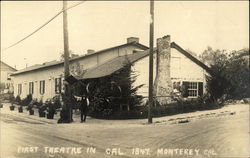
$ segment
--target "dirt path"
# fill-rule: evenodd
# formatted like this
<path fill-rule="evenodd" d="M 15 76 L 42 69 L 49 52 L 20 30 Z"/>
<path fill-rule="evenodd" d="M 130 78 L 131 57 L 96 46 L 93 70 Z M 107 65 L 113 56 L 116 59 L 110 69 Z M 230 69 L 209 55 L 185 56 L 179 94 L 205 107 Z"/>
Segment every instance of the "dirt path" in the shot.
<path fill-rule="evenodd" d="M 6 107 L 1 110 L 1 155 L 3 158 L 18 157 L 28 158 L 39 157 L 80 157 L 89 158 L 110 157 L 146 157 L 150 158 L 159 157 L 223 157 L 233 157 L 237 158 L 249 156 L 249 105 L 233 105 L 225 107 L 221 109 L 183 114 L 173 116 L 158 118 L 154 118 L 154 124 L 150 125 L 146 124 L 147 120 L 99 120 L 89 118 L 87 122 L 82 124 L 77 121 L 71 124 L 56 124 L 56 120 L 49 120 L 35 116 L 31 116 L 26 113 L 20 114 L 16 111 L 9 111 Z M 62 147 L 69 148 L 81 148 L 81 153 L 49 153 L 44 151 L 46 147 L 59 147 L 63 151 Z M 30 147 L 28 146 L 38 147 L 38 152 L 30 153 L 18 153 L 18 147 Z M 95 149 L 95 153 L 87 153 L 88 148 Z M 51 149 L 57 150 L 56 148 Z"/>

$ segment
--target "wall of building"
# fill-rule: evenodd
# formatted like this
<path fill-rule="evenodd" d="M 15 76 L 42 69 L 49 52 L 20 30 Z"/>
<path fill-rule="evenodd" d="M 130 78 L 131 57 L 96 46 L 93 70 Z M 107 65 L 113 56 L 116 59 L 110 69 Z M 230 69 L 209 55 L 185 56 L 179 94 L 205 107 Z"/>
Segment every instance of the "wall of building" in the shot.
<path fill-rule="evenodd" d="M 22 92 L 19 97 L 24 98 L 29 94 L 29 82 L 33 82 L 34 84 L 34 93 L 32 94 L 33 98 L 35 98 L 39 100 L 41 99 L 44 101 L 48 99 L 50 99 L 56 95 L 55 90 L 55 79 L 60 77 L 63 78 L 63 65 L 59 65 L 53 67 L 45 68 L 13 76 L 12 76 L 14 84 L 14 96 L 15 96 L 19 95 L 18 92 L 18 84 L 22 84 Z M 70 62 L 70 69 L 71 73 L 73 73 L 77 74 L 78 70 L 84 70 L 97 66 L 117 57 L 123 55 L 128 54 L 132 54 L 134 49 L 138 50 L 138 48 L 134 46 L 126 46 L 128 47 L 123 47 L 100 53 L 94 55 L 90 55 Z M 40 81 L 43 81 L 41 80 L 45 80 L 45 92 L 44 94 L 40 94 Z"/>
<path fill-rule="evenodd" d="M 49 69 L 45 69 L 29 72 L 14 76 L 13 78 L 14 86 L 14 96 L 20 95 L 21 98 L 25 98 L 29 93 L 29 83 L 32 82 L 34 83 L 34 90 L 33 95 L 32 93 L 33 98 L 37 98 L 39 100 L 41 99 L 45 101 L 47 99 L 51 98 L 56 95 L 55 92 L 55 78 L 62 78 L 63 76 L 63 67 L 61 66 L 57 66 L 55 67 L 50 67 Z M 44 94 L 40 94 L 40 81 L 44 81 L 43 80 L 45 81 L 45 92 Z M 22 90 L 21 94 L 18 94 L 18 85 L 21 84 L 22 86 Z"/>
<path fill-rule="evenodd" d="M 176 82 L 180 82 L 181 84 L 186 81 L 191 82 L 203 82 L 203 91 L 205 91 L 205 84 L 206 86 L 205 79 L 205 70 L 188 58 L 181 53 L 177 50 L 173 48 L 171 48 L 170 69 L 170 75 L 172 83 Z M 148 92 L 149 64 L 149 58 L 148 56 L 134 63 L 133 70 L 136 72 L 137 78 L 134 84 L 134 86 L 138 86 L 142 84 L 145 85 L 137 91 L 139 95 L 148 96 Z M 154 73 L 153 77 L 155 80 L 156 69 L 155 64 L 156 60 L 155 56 L 157 55 L 155 53 L 154 55 Z"/>
<path fill-rule="evenodd" d="M 1 79 L 1 83 L 3 87 L 4 85 L 4 89 L 3 90 L 2 88 L 0 93 L 10 93 L 8 92 L 12 93 L 13 91 L 13 84 L 11 79 L 10 76 L 11 73 L 15 72 L 15 70 L 7 65 L 1 62 L 1 67 L 0 65 L 1 71 L 0 75 Z"/>

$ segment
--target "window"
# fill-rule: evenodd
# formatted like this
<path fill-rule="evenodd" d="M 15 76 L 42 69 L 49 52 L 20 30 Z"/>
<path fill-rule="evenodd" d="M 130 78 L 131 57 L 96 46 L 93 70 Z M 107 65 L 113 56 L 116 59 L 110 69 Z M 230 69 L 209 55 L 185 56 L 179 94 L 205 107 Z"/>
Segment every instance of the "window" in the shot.
<path fill-rule="evenodd" d="M 40 81 L 40 94 L 44 94 L 45 92 L 45 80 L 41 80 L 43 81 Z"/>
<path fill-rule="evenodd" d="M 18 94 L 19 96 L 22 92 L 22 84 L 18 84 Z"/>
<path fill-rule="evenodd" d="M 189 82 L 188 89 L 188 96 L 191 97 L 197 97 L 198 95 L 198 83 L 196 82 Z"/>
<path fill-rule="evenodd" d="M 29 82 L 29 94 L 33 94 L 34 92 L 34 83 L 33 82 Z"/>
<path fill-rule="evenodd" d="M 55 93 L 57 94 L 61 93 L 61 78 L 55 78 Z"/>
<path fill-rule="evenodd" d="M 203 94 L 203 82 L 183 82 L 182 86 L 181 87 L 182 96 L 185 97 L 195 98 L 199 96 L 202 96 Z"/>

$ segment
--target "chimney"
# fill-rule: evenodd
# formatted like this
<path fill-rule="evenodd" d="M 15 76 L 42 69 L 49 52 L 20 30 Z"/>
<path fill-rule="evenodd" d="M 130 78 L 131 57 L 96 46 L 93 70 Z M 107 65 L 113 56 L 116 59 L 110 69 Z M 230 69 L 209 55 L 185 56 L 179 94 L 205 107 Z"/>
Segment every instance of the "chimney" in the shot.
<path fill-rule="evenodd" d="M 95 50 L 91 49 L 88 49 L 87 52 L 87 54 L 91 54 L 95 53 Z"/>
<path fill-rule="evenodd" d="M 156 95 L 157 96 L 170 96 L 172 91 L 173 91 L 172 84 L 170 76 L 170 70 L 171 50 L 171 43 L 170 36 L 168 35 L 161 38 L 157 39 L 157 57 L 156 65 L 157 69 L 154 87 L 154 92 Z M 165 105 L 171 102 L 171 98 L 167 97 L 161 97 L 157 98 L 157 100 L 161 105 Z"/>
<path fill-rule="evenodd" d="M 139 43 L 139 38 L 137 37 L 130 37 L 128 38 L 127 39 L 127 43 L 131 43 L 136 42 L 134 43 Z"/>

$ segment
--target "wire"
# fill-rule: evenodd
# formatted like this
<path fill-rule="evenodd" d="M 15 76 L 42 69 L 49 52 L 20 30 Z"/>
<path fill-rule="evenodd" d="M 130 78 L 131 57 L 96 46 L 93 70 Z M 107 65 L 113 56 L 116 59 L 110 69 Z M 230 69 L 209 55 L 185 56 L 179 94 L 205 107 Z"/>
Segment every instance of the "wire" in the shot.
<path fill-rule="evenodd" d="M 49 20 L 41 26 L 31 33 L 17 42 L 2 50 L 2 51 L 6 51 L 7 49 L 11 48 L 25 40 L 40 30 L 45 26 L 48 24 L 63 12 L 67 10 L 71 9 L 87 1 L 83 1 L 81 2 L 80 2 L 65 9 L 60 11 L 61 12 L 59 12 Z"/>

